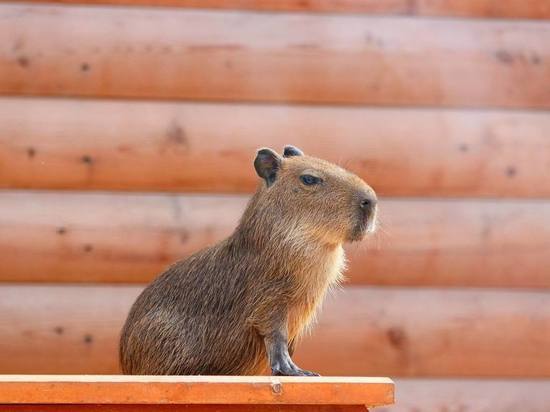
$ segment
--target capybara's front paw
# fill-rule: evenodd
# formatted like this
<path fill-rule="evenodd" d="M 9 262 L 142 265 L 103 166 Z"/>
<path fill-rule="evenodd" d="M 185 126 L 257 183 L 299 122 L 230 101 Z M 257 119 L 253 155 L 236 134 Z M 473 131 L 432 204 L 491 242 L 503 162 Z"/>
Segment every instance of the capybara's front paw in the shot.
<path fill-rule="evenodd" d="M 273 364 L 271 368 L 272 372 L 272 375 L 277 376 L 321 376 L 314 372 L 304 370 L 295 365 L 290 358 L 286 359 L 283 358 L 279 361 Z"/>

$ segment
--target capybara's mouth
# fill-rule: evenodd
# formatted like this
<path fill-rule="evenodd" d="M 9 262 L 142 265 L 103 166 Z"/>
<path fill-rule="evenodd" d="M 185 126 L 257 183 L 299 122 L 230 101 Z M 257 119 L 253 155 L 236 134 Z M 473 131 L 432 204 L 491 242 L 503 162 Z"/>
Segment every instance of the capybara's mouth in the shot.
<path fill-rule="evenodd" d="M 368 218 L 360 218 L 356 224 L 353 227 L 347 239 L 346 240 L 351 242 L 363 240 L 367 235 L 375 232 L 376 228 L 376 218 L 375 214 L 371 214 Z"/>
<path fill-rule="evenodd" d="M 376 230 L 376 224 L 377 220 L 375 216 L 375 214 L 367 219 L 366 232 L 369 234 L 374 233 Z"/>
<path fill-rule="evenodd" d="M 355 225 L 354 226 L 352 230 L 347 239 L 347 241 L 354 242 L 363 240 L 368 232 L 368 228 L 369 224 L 367 220 L 365 220 L 361 219 L 360 222 Z"/>

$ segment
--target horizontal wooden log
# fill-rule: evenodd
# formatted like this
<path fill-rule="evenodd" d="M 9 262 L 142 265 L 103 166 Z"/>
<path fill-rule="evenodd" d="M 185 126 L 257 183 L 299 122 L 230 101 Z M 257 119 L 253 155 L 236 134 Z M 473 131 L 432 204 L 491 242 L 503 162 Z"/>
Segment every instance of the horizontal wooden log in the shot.
<path fill-rule="evenodd" d="M 0 404 L 132 404 L 243 405 L 247 404 L 264 405 L 345 405 L 361 405 L 376 406 L 393 404 L 394 385 L 390 378 L 376 378 L 364 377 L 354 378 L 316 377 L 309 379 L 304 377 L 232 376 L 142 376 L 96 375 L 77 376 L 71 375 L 0 375 Z"/>
<path fill-rule="evenodd" d="M 92 4 L 96 5 L 105 4 L 119 5 L 166 6 L 194 8 L 235 9 L 271 11 L 337 12 L 342 13 L 362 13 L 380 15 L 440 16 L 483 17 L 550 19 L 550 2 L 546 0 L 514 0 L 510 1 L 494 0 L 393 0 L 387 1 L 367 0 L 224 0 L 29 0 L 38 3 Z M 28 0 L 14 0 L 28 2 Z"/>
<path fill-rule="evenodd" d="M 257 147 L 270 146 L 280 151 L 285 144 L 295 144 L 309 154 L 342 164 L 361 176 L 373 186 L 380 195 L 447 196 L 550 197 L 550 187 L 547 183 L 547 170 L 550 163 L 550 116 L 544 112 L 374 109 L 291 106 L 201 104 L 95 101 L 63 99 L 0 98 L 0 187 L 9 188 L 70 189 L 97 189 L 185 191 L 252 192 L 259 181 L 251 164 Z"/>
<path fill-rule="evenodd" d="M 298 359 L 307 370 L 317 369 L 325 375 L 387 374 L 391 376 L 417 376 L 550 377 L 550 292 L 515 292 L 427 290 L 417 289 L 349 288 L 331 299 L 322 313 L 319 326 L 297 351 Z"/>
<path fill-rule="evenodd" d="M 358 376 L 365 375 L 416 376 L 511 377 L 534 378 L 550 377 L 550 293 L 465 290 L 451 291 L 434 289 L 366 288 L 349 288 L 328 299 L 320 318 L 320 324 L 298 345 L 295 359 L 300 366 L 326 376 L 341 375 Z M 4 286 L 0 286 L 0 324 L 3 334 L 0 344 L 0 373 L 114 373 L 118 371 L 117 352 L 118 336 L 129 307 L 142 288 L 138 286 Z"/>
<path fill-rule="evenodd" d="M 375 412 L 438 412 L 451 411 L 477 412 L 500 411 L 546 412 L 550 403 L 550 392 L 546 389 L 550 384 L 549 380 L 524 380 L 520 381 L 508 380 L 497 380 L 413 379 L 399 379 L 395 381 L 397 395 L 396 404 L 390 407 L 375 408 Z"/>
<path fill-rule="evenodd" d="M 294 102 L 465 107 L 550 108 L 550 91 L 547 86 L 550 73 L 550 28 L 546 23 L 531 21 L 496 21 L 489 24 L 469 21 L 439 21 L 431 19 L 376 18 L 350 15 L 346 16 L 193 11 L 182 10 L 67 7 L 55 6 L 1 5 L 0 10 L 0 36 L 6 46 L 0 52 L 0 94 L 95 96 L 172 99 L 279 102 Z"/>
<path fill-rule="evenodd" d="M 78 194 L 4 192 L 0 196 L 0 280 L 19 282 L 149 282 L 169 264 L 226 237 L 233 231 L 246 204 L 247 196 L 188 196 L 154 195 Z M 349 269 L 347 273 L 351 284 L 450 286 L 480 286 L 549 288 L 550 282 L 547 269 L 550 265 L 550 207 L 547 201 L 411 200 L 382 199 L 380 203 L 380 230 L 362 243 L 348 245 Z"/>

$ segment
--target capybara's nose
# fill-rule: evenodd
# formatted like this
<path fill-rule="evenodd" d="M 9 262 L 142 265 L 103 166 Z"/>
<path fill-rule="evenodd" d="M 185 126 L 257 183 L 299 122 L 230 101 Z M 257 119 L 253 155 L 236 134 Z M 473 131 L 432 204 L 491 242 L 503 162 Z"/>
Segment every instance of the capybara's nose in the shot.
<path fill-rule="evenodd" d="M 366 214 L 370 214 L 375 208 L 377 203 L 377 199 L 373 196 L 369 195 L 364 195 L 366 196 L 363 196 L 360 202 L 360 207 Z"/>

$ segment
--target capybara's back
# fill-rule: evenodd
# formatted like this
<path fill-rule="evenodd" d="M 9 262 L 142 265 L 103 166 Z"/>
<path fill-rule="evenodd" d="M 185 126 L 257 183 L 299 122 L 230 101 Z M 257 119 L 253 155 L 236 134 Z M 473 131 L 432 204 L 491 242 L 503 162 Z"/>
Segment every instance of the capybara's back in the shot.
<path fill-rule="evenodd" d="M 247 314 L 253 304 L 253 285 L 247 277 L 249 268 L 242 268 L 243 261 L 218 246 L 201 251 L 186 260 L 173 265 L 142 292 L 134 304 L 122 333 L 120 352 L 122 371 L 127 374 L 158 374 L 179 375 L 202 374 L 257 374 L 266 370 L 265 351 L 262 338 L 254 331 L 252 325 L 247 326 Z"/>

